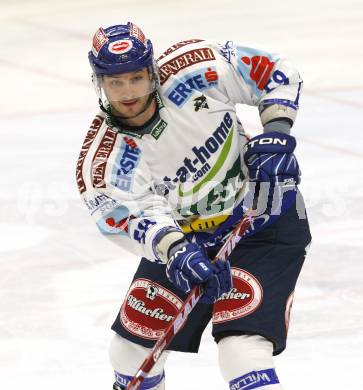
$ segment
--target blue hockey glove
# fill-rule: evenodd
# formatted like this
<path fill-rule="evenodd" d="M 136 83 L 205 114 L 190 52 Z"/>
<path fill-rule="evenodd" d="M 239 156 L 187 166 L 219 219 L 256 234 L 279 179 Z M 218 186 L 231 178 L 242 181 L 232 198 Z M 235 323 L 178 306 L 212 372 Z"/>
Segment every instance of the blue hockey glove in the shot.
<path fill-rule="evenodd" d="M 298 163 L 293 152 L 296 146 L 296 142 L 295 138 L 289 135 L 277 132 L 271 132 L 259 135 L 253 138 L 245 145 L 244 152 L 244 160 L 248 168 L 250 179 L 251 181 L 260 182 L 280 183 L 287 184 L 291 183 L 300 184 L 300 171 Z"/>
<path fill-rule="evenodd" d="M 166 271 L 169 280 L 177 287 L 185 293 L 189 293 L 194 286 L 199 284 L 203 284 L 204 293 L 201 298 L 201 302 L 206 303 L 213 303 L 224 293 L 228 292 L 232 286 L 232 281 L 229 262 L 216 261 L 213 265 L 197 244 L 191 243 L 185 241 L 177 244 L 169 250 L 169 258 Z"/>

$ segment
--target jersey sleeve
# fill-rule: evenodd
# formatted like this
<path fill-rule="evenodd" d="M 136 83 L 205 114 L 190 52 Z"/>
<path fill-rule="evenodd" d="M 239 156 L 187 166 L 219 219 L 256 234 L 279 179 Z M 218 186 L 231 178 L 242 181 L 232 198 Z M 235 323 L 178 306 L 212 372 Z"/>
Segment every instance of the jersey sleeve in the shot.
<path fill-rule="evenodd" d="M 215 49 L 218 54 L 218 58 L 221 65 L 221 82 L 228 97 L 235 104 L 240 103 L 259 107 L 262 124 L 283 119 L 289 121 L 291 126 L 294 122 L 299 105 L 299 100 L 302 88 L 302 80 L 296 68 L 285 58 L 277 54 L 268 52 L 258 49 L 240 45 L 228 40 L 226 43 L 215 43 Z"/>
<path fill-rule="evenodd" d="M 156 194 L 153 189 L 152 178 L 147 165 L 143 158 L 141 149 L 136 145 L 135 141 L 127 137 L 119 137 L 109 130 L 98 135 L 87 151 L 87 146 L 90 142 L 90 132 L 94 132 L 92 125 L 82 149 L 77 166 L 77 182 L 81 196 L 92 217 L 103 235 L 124 249 L 136 255 L 142 256 L 151 261 L 161 262 L 156 249 L 156 245 L 161 236 L 170 231 L 181 231 L 173 217 L 166 199 Z M 104 142 L 108 136 L 108 144 Z"/>

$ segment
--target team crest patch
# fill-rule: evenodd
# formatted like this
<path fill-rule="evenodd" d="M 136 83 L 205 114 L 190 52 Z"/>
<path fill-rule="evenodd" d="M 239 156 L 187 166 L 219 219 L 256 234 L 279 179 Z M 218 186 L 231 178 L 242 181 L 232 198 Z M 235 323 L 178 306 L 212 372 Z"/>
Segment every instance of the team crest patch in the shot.
<path fill-rule="evenodd" d="M 244 317 L 254 312 L 259 307 L 262 302 L 263 296 L 263 291 L 261 286 L 257 279 L 253 275 L 242 269 L 232 267 L 231 272 L 233 280 L 233 287 L 229 292 L 222 295 L 214 305 L 213 315 L 212 320 L 214 324 L 222 323 Z"/>
<path fill-rule="evenodd" d="M 208 103 L 207 102 L 207 98 L 203 95 L 202 95 L 198 97 L 194 99 L 193 98 L 195 110 L 196 112 L 200 110 L 201 109 L 209 109 Z"/>
<path fill-rule="evenodd" d="M 115 54 L 123 54 L 131 50 L 133 46 L 132 41 L 130 40 L 118 40 L 109 44 L 108 49 L 109 51 Z"/>
<path fill-rule="evenodd" d="M 132 284 L 127 294 L 120 311 L 120 320 L 122 325 L 131 333 L 145 339 L 157 339 L 162 336 L 167 327 L 181 308 L 183 303 L 175 294 L 158 284 L 147 279 L 136 279 Z"/>

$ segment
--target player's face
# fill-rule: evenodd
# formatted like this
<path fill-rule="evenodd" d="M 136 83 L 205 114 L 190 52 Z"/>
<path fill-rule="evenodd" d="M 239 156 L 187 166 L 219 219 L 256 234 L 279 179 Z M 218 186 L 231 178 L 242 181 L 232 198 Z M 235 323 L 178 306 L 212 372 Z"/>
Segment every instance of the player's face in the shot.
<path fill-rule="evenodd" d="M 133 72 L 104 76 L 102 80 L 102 87 L 109 102 L 118 115 L 126 119 L 133 118 L 135 117 L 144 111 L 148 101 L 150 93 L 151 83 L 150 76 L 147 68 L 146 68 Z"/>

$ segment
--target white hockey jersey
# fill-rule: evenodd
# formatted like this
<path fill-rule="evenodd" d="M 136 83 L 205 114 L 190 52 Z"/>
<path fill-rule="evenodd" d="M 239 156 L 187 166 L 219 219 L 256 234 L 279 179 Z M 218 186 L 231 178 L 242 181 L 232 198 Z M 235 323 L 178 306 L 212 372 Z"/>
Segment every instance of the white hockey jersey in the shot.
<path fill-rule="evenodd" d="M 216 217 L 230 213 L 236 203 L 247 172 L 242 157 L 242 150 L 247 139 L 236 114 L 236 103 L 258 106 L 265 104 L 277 104 L 297 110 L 302 82 L 298 73 L 286 60 L 277 55 L 252 48 L 237 45 L 230 41 L 223 43 L 195 39 L 181 42 L 171 47 L 158 59 L 160 86 L 157 95 L 159 118 L 149 133 L 145 134 L 130 131 L 112 125 L 102 110 L 94 119 L 83 143 L 77 166 L 77 182 L 80 194 L 101 232 L 125 249 L 154 261 L 160 261 L 155 249 L 155 239 L 161 232 L 173 227 L 177 229 L 198 217 Z"/>

